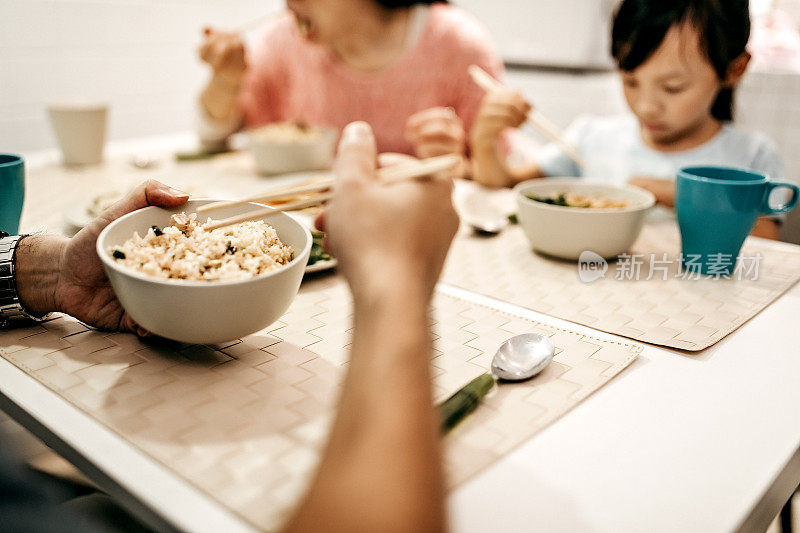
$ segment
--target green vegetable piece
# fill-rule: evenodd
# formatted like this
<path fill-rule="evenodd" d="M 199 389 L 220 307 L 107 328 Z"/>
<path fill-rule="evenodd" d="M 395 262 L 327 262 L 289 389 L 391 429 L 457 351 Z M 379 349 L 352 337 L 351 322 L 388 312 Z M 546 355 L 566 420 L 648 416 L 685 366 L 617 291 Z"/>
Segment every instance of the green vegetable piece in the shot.
<path fill-rule="evenodd" d="M 532 194 L 527 197 L 530 199 L 539 202 L 558 206 L 569 207 L 564 192 L 555 198 L 545 197 L 539 197 Z"/>
<path fill-rule="evenodd" d="M 112 251 L 112 256 L 116 259 L 125 259 L 126 257 L 125 253 L 120 250 L 116 249 Z"/>
<path fill-rule="evenodd" d="M 175 154 L 175 159 L 178 161 L 193 161 L 209 159 L 218 155 L 232 152 L 228 147 L 216 150 L 207 150 L 185 151 L 179 152 Z"/>
<path fill-rule="evenodd" d="M 519 223 L 518 219 L 518 215 L 515 213 L 511 213 L 513 214 L 509 214 L 508 217 L 507 217 L 510 224 L 517 224 Z"/>
<path fill-rule="evenodd" d="M 321 261 L 328 261 L 332 259 L 332 257 L 324 248 L 323 243 L 325 235 L 322 231 L 311 230 L 312 238 L 312 244 L 307 265 L 310 266 Z"/>
<path fill-rule="evenodd" d="M 156 236 L 160 236 L 164 234 L 163 233 L 161 229 L 156 225 L 152 225 L 151 228 Z"/>

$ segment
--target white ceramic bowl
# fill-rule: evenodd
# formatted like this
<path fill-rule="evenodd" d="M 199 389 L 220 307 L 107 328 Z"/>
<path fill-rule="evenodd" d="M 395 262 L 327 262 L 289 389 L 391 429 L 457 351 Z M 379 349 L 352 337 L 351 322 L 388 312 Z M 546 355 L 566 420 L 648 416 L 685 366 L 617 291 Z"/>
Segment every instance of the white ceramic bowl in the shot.
<path fill-rule="evenodd" d="M 258 171 L 262 174 L 268 175 L 293 172 L 321 170 L 329 169 L 332 164 L 338 135 L 335 130 L 326 128 L 315 128 L 315 133 L 306 137 L 285 140 L 263 139 L 259 133 L 260 129 L 247 131 L 248 147 L 254 159 Z"/>
<path fill-rule="evenodd" d="M 149 207 L 133 212 L 114 221 L 102 231 L 97 240 L 97 251 L 116 294 L 125 309 L 140 326 L 162 337 L 189 343 L 217 343 L 236 339 L 263 329 L 284 314 L 297 294 L 309 256 L 312 240 L 309 230 L 301 223 L 284 213 L 275 213 L 264 220 L 274 227 L 282 241 L 294 249 L 294 258 L 288 265 L 270 272 L 244 280 L 228 281 L 191 281 L 154 278 L 121 266 L 114 261 L 109 252 L 115 246 L 121 245 L 137 231 L 142 236 L 153 224 L 162 227 L 169 225 L 170 216 L 175 213 L 195 211 L 196 207 L 215 200 L 191 200 L 183 206 L 172 209 Z M 254 203 L 213 211 L 213 219 L 224 218 L 252 210 Z"/>
<path fill-rule="evenodd" d="M 560 258 L 575 260 L 585 251 L 591 251 L 605 258 L 612 258 L 629 250 L 639 235 L 647 212 L 655 204 L 655 198 L 650 192 L 631 186 L 618 186 L 580 178 L 549 178 L 526 181 L 515 186 L 519 223 L 536 251 Z M 627 207 L 618 209 L 577 208 L 551 205 L 528 198 L 530 194 L 541 197 L 560 193 L 574 193 L 627 201 Z"/>

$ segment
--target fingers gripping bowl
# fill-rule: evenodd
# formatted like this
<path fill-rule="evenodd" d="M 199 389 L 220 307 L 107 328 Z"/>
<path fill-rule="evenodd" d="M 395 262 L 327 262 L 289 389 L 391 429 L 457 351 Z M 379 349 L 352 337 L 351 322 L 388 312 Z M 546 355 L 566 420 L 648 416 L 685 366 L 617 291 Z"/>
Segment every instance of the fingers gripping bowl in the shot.
<path fill-rule="evenodd" d="M 628 251 L 639 235 L 647 212 L 655 204 L 655 198 L 650 192 L 631 186 L 619 186 L 575 178 L 548 178 L 522 182 L 515 187 L 519 222 L 534 249 L 542 253 L 565 259 L 577 260 L 583 251 L 591 251 L 605 258 L 612 258 Z M 591 207 L 555 205 L 541 200 L 576 195 L 594 200 L 586 205 L 608 205 L 613 207 Z"/>
<path fill-rule="evenodd" d="M 124 308 L 139 325 L 155 334 L 178 341 L 193 343 L 216 343 L 232 340 L 260 330 L 277 320 L 290 306 L 299 288 L 312 244 L 311 234 L 303 224 L 284 213 L 276 213 L 266 218 L 266 222 L 275 229 L 280 240 L 292 250 L 292 260 L 265 273 L 234 280 L 205 280 L 165 279 L 146 274 L 126 266 L 112 256 L 112 250 L 119 249 L 136 233 L 145 236 L 153 225 L 162 228 L 170 225 L 171 216 L 182 212 L 193 213 L 198 206 L 215 201 L 208 199 L 190 201 L 185 205 L 172 209 L 150 207 L 139 210 L 117 219 L 104 229 L 97 241 L 97 251 L 116 294 Z M 215 218 L 220 219 L 251 211 L 255 205 L 246 204 L 214 211 Z"/>

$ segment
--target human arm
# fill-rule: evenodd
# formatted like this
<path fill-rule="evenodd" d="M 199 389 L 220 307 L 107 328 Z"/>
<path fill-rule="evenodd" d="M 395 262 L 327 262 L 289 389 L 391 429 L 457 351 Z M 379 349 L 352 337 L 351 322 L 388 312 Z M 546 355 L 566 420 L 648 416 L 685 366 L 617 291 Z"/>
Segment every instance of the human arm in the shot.
<path fill-rule="evenodd" d="M 532 107 L 518 92 L 502 89 L 487 92 L 481 104 L 473 127 L 470 133 L 470 139 L 472 150 L 472 175 L 475 180 L 484 185 L 492 187 L 510 186 L 527 179 L 543 177 L 543 173 L 537 164 L 531 163 L 513 168 L 508 165 L 501 144 L 501 134 L 509 128 L 516 128 L 524 123 Z"/>
<path fill-rule="evenodd" d="M 15 258 L 15 276 L 18 293 L 24 307 L 35 314 L 43 314 L 55 311 L 66 313 L 92 326 L 104 329 L 142 332 L 120 305 L 107 278 L 95 248 L 98 235 L 113 220 L 132 211 L 151 205 L 170 207 L 181 205 L 188 200 L 188 195 L 150 179 L 133 190 L 124 198 L 117 202 L 70 239 L 53 235 L 34 235 L 23 238 L 17 248 Z"/>
<path fill-rule="evenodd" d="M 200 58 L 211 67 L 212 73 L 209 81 L 201 93 L 200 99 L 203 109 L 212 119 L 223 122 L 231 120 L 236 112 L 236 102 L 245 74 L 247 66 L 244 44 L 238 34 L 218 31 L 208 28 L 204 29 L 205 39 L 199 50 Z"/>
<path fill-rule="evenodd" d="M 407 120 L 405 136 L 414 147 L 416 156 L 420 158 L 426 158 L 449 154 L 455 154 L 464 157 L 466 156 L 466 135 L 463 122 L 452 107 L 434 107 L 416 113 Z M 457 177 L 461 177 L 467 172 L 466 159 L 457 172 Z"/>
<path fill-rule="evenodd" d="M 210 150 L 225 148 L 229 136 L 241 127 L 242 117 L 238 107 L 238 102 L 247 69 L 246 51 L 239 35 L 232 33 L 221 32 L 206 28 L 204 31 L 205 39 L 199 50 L 200 58 L 212 68 L 211 76 L 200 94 L 197 110 L 197 124 L 200 141 L 204 148 Z"/>
<path fill-rule="evenodd" d="M 630 179 L 629 184 L 646 190 L 652 193 L 655 197 L 657 203 L 669 207 L 674 207 L 675 203 L 675 185 L 674 181 L 662 178 L 642 177 L 635 177 Z"/>
<path fill-rule="evenodd" d="M 786 167 L 774 142 L 764 136 L 756 135 L 754 138 L 758 144 L 755 156 L 748 166 L 753 169 L 773 179 L 786 180 Z M 779 241 L 780 225 L 786 221 L 786 212 L 770 216 L 758 218 L 750 235 Z M 788 189 L 782 188 L 770 198 L 771 203 L 781 204 L 787 202 L 790 197 Z"/>
<path fill-rule="evenodd" d="M 779 240 L 779 235 L 780 227 L 778 221 L 773 217 L 759 217 L 756 222 L 750 234 L 750 235 L 772 240 Z"/>
<path fill-rule="evenodd" d="M 428 304 L 458 223 L 451 201 L 451 180 L 439 177 L 384 186 L 375 180 L 375 141 L 368 126 L 358 122 L 345 128 L 336 166 L 338 179 L 333 201 L 324 223 L 331 247 L 352 290 L 354 309 L 354 335 L 349 370 L 328 444 L 312 486 L 285 530 L 290 531 L 439 531 L 445 529 L 444 488 L 439 446 L 439 422 L 432 400 L 430 367 L 431 341 L 428 318 Z"/>

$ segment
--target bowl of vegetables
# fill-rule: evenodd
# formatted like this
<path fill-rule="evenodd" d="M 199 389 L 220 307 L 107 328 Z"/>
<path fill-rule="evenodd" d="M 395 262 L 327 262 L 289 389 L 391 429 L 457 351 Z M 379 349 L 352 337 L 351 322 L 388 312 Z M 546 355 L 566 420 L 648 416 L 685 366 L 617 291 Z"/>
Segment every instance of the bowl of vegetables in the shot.
<path fill-rule="evenodd" d="M 647 212 L 655 203 L 655 197 L 649 192 L 634 186 L 610 184 L 581 178 L 550 178 L 526 181 L 515 186 L 515 196 L 518 208 L 518 221 L 534 249 L 541 253 L 564 259 L 577 260 L 583 251 L 591 251 L 604 258 L 613 258 L 629 250 L 639 235 Z"/>

